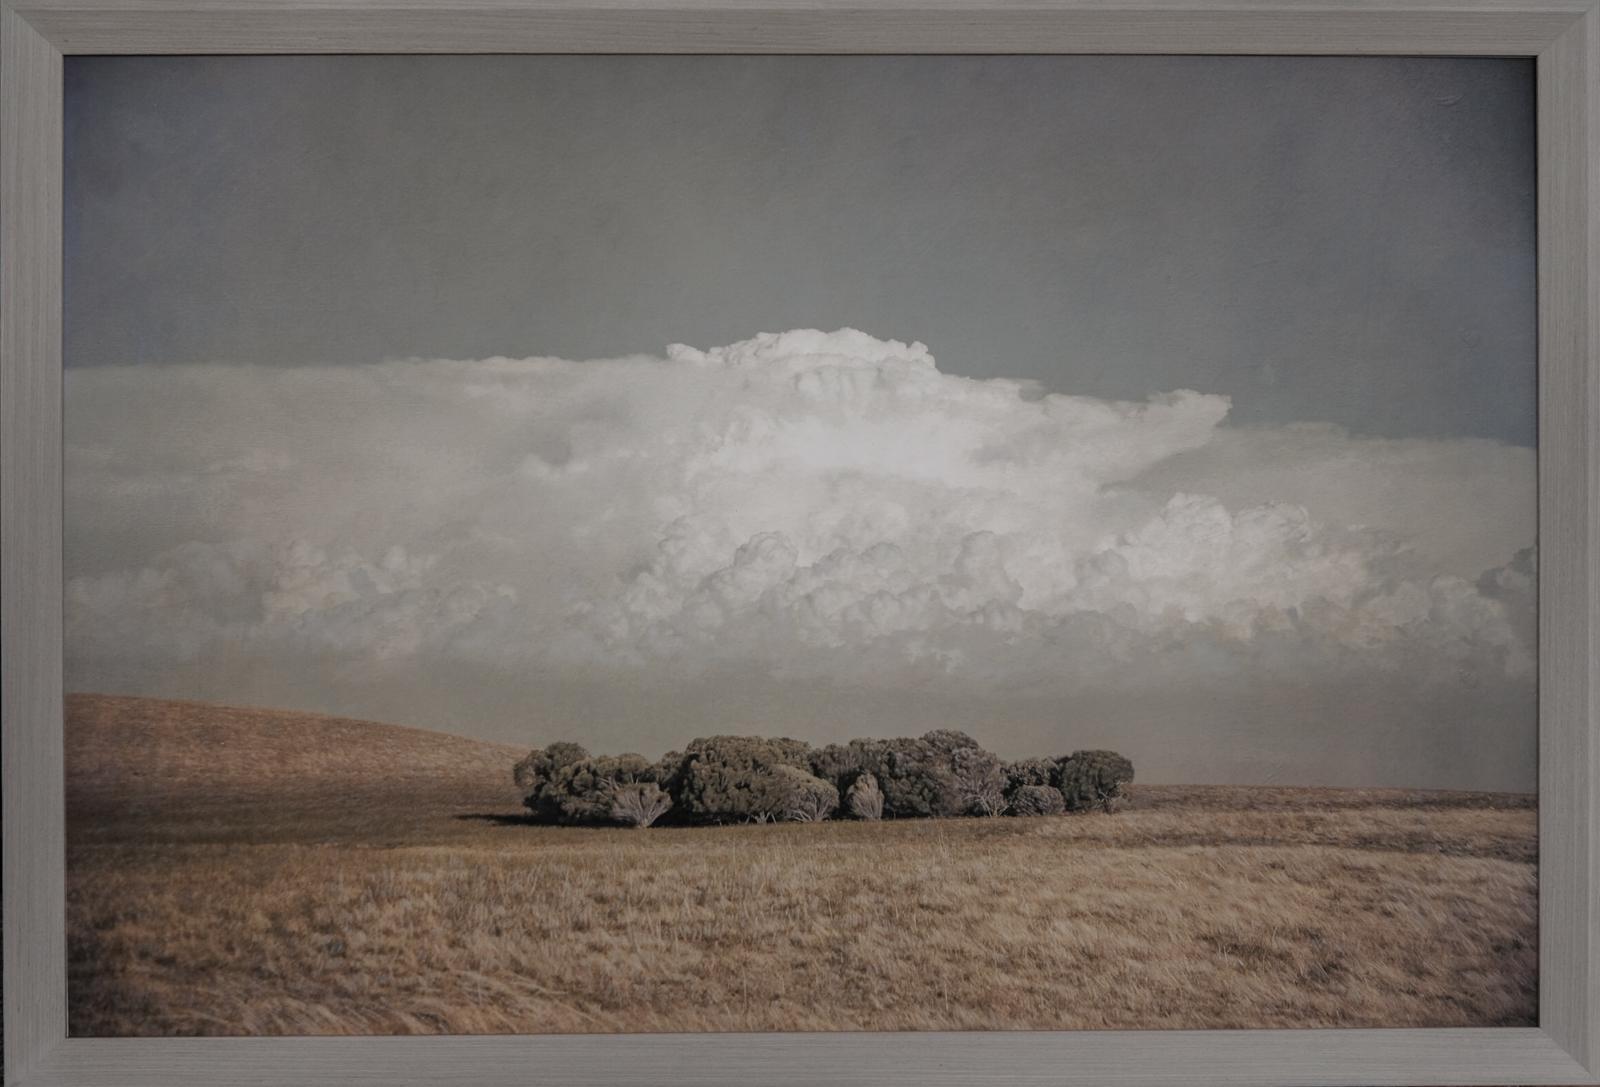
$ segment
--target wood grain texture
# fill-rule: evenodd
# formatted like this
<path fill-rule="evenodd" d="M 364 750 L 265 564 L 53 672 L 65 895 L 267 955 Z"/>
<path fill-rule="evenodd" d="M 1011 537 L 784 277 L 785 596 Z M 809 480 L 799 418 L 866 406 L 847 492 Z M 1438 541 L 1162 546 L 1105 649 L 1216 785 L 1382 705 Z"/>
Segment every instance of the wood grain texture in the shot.
<path fill-rule="evenodd" d="M 1034 0 L 820 0 L 756 6 L 751 0 L 501 2 L 29 0 L 0 13 L 0 396 L 4 586 L 5 1023 L 7 1084 L 593 1084 L 640 1080 L 656 1084 L 1323 1084 L 1550 1084 L 1600 1081 L 1597 851 L 1600 847 L 1600 343 L 1600 125 L 1600 14 L 1592 0 L 1342 0 L 1330 3 Z M 906 52 L 1009 51 L 1492 54 L 1540 57 L 1542 1027 L 1529 1030 L 896 1035 L 735 1035 L 392 1039 L 65 1040 L 62 904 L 59 327 L 61 53 L 66 52 L 483 51 Z"/>
<path fill-rule="evenodd" d="M 1596 360 L 1600 335 L 1600 164 L 1600 11 L 1592 9 L 1539 58 L 1540 353 L 1541 747 L 1541 941 L 1564 952 L 1541 961 L 1541 1026 L 1592 1070 L 1600 1066 L 1600 878 L 1600 810 L 1595 787 L 1600 777 L 1600 473 L 1600 380 Z"/>
<path fill-rule="evenodd" d="M 4 646 L 0 725 L 4 772 L 4 1049 L 7 1073 L 30 1066 L 65 1033 L 64 854 L 60 728 L 62 691 L 61 632 L 60 282 L 61 266 L 61 56 L 9 9 L 0 8 L 0 438 L 0 645 Z"/>

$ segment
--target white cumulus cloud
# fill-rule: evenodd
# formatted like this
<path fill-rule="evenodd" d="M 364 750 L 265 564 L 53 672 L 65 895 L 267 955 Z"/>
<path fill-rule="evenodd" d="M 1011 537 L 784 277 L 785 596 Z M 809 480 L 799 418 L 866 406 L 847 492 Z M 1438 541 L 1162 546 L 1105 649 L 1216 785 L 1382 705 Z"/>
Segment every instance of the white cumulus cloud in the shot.
<path fill-rule="evenodd" d="M 67 375 L 68 666 L 81 690 L 113 659 L 183 660 L 220 641 L 276 653 L 340 653 L 355 659 L 471 662 L 560 673 L 670 668 L 691 676 L 731 664 L 777 675 L 885 685 L 925 683 L 1049 690 L 1088 684 L 1181 682 L 1196 672 L 1320 676 L 1412 670 L 1421 684 L 1471 673 L 1479 682 L 1527 683 L 1532 673 L 1530 563 L 1512 557 L 1532 544 L 1532 453 L 1481 442 L 1374 442 L 1327 427 L 1228 429 L 1226 396 L 1171 390 L 1135 404 L 1043 393 L 1030 383 L 941 374 L 928 350 L 855 332 L 798 330 L 706 351 L 675 344 L 661 359 L 410 361 L 322 369 L 216 366 L 74 370 Z M 1413 493 L 1419 464 L 1435 475 L 1425 518 L 1384 493 Z"/>

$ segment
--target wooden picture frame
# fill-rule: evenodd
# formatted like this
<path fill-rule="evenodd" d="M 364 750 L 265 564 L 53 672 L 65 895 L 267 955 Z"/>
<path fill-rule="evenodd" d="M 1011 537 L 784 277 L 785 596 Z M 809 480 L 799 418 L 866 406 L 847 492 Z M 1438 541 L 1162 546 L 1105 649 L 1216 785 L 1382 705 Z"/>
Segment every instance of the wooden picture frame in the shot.
<path fill-rule="evenodd" d="M 3 408 L 3 516 L 4 1072 L 6 1085 L 271 1084 L 747 1084 L 751 1083 L 998 1084 L 1578 1084 L 1600 1082 L 1600 332 L 1600 7 L 1595 0 L 776 0 L 22 0 L 0 7 L 0 397 Z M 62 57 L 65 53 L 877 52 L 1501 55 L 1537 57 L 1540 352 L 1540 1024 L 1537 1028 L 923 1034 L 744 1034 L 397 1038 L 67 1039 L 63 864 L 61 406 Z"/>

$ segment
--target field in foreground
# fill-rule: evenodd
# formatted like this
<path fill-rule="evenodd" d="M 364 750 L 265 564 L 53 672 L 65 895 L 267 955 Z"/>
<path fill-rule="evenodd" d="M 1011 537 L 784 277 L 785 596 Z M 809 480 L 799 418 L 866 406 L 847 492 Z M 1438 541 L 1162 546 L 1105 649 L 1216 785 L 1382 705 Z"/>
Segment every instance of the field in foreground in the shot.
<path fill-rule="evenodd" d="M 438 1033 L 1533 1025 L 1536 1021 L 1536 812 L 1532 796 L 1369 790 L 1132 786 L 1128 807 L 1112 815 L 624 830 L 534 827 L 521 823 L 508 777 L 517 749 L 409 729 L 292 713 L 99 696 L 68 697 L 68 857 L 69 1018 L 72 1035 Z"/>

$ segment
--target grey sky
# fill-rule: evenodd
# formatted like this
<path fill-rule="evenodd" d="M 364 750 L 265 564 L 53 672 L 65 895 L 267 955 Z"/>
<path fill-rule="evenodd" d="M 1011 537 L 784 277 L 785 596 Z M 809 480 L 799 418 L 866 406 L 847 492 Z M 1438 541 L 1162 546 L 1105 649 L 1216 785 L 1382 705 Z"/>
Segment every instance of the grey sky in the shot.
<path fill-rule="evenodd" d="M 68 689 L 281 705 L 541 744 L 560 738 L 654 755 L 701 735 L 736 731 L 826 740 L 962 727 L 1007 757 L 1108 745 L 1133 757 L 1143 779 L 1533 789 L 1537 770 L 1532 64 L 1521 60 L 1333 58 L 69 57 L 66 136 L 66 680 Z"/>
<path fill-rule="evenodd" d="M 1533 68 L 1526 60 L 1333 58 L 425 57 L 71 58 L 67 61 L 67 365 L 240 361 L 291 365 L 369 362 L 391 357 L 600 357 L 730 343 L 765 330 L 847 327 L 929 345 L 945 373 L 1036 378 L 1050 391 L 1129 399 L 1184 387 L 1233 397 L 1232 423 L 1326 421 L 1380 437 L 1474 436 L 1534 444 Z"/>

